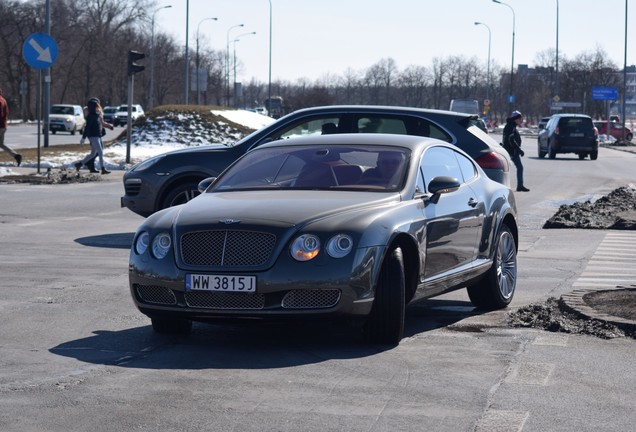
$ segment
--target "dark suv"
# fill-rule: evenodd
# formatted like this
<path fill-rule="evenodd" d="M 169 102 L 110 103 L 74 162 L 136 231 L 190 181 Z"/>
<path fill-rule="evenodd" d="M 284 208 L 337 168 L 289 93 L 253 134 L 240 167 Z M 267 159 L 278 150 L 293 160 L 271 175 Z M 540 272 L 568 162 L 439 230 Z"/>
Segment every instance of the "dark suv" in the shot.
<path fill-rule="evenodd" d="M 205 178 L 218 176 L 225 168 L 249 150 L 267 142 L 299 136 L 332 133 L 377 133 L 411 135 L 431 137 L 456 145 L 470 155 L 484 170 L 489 177 L 505 185 L 509 184 L 510 160 L 505 149 L 478 127 L 479 116 L 448 111 L 382 106 L 325 106 L 298 110 L 251 134 L 231 146 L 222 145 L 202 146 L 173 151 L 151 158 L 132 167 L 123 177 L 125 194 L 121 199 L 121 205 L 142 216 L 147 216 L 161 209 L 184 203 L 198 195 L 198 183 Z"/>
<path fill-rule="evenodd" d="M 598 156 L 598 132 L 590 116 L 579 114 L 555 114 L 550 119 L 544 129 L 540 131 L 538 139 L 538 155 L 541 159 L 547 154 L 550 159 L 554 159 L 557 153 L 574 153 L 578 155 L 579 159 L 583 159 L 589 155 L 591 160 L 596 160 Z"/>

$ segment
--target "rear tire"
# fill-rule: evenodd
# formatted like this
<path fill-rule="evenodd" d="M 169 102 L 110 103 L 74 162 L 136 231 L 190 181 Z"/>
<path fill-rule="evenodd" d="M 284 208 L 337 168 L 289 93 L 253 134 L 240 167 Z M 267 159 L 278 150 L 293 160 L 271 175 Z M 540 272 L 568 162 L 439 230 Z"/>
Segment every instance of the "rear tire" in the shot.
<path fill-rule="evenodd" d="M 404 332 L 405 312 L 405 280 L 402 250 L 398 247 L 389 252 L 382 265 L 375 292 L 375 297 L 372 309 L 364 328 L 366 340 L 373 343 L 396 345 L 401 341 Z"/>
<path fill-rule="evenodd" d="M 584 158 L 588 155 L 584 153 L 579 153 L 578 156 L 579 159 L 581 160 L 586 159 Z"/>
<path fill-rule="evenodd" d="M 552 143 L 548 143 L 548 155 L 550 159 L 555 159 L 556 157 L 556 152 L 553 148 L 551 144 Z"/>
<path fill-rule="evenodd" d="M 492 265 L 482 279 L 467 288 L 468 295 L 472 304 L 479 308 L 488 309 L 496 309 L 505 308 L 511 302 L 515 292 L 517 276 L 517 270 L 516 247 L 514 238 L 510 230 L 506 225 L 502 225 L 497 235 Z"/>
<path fill-rule="evenodd" d="M 190 334 L 192 327 L 192 321 L 187 319 L 179 318 L 157 317 L 152 317 L 151 321 L 153 329 L 156 333 L 165 334 L 178 334 L 185 335 Z"/>
<path fill-rule="evenodd" d="M 598 156 L 598 151 L 594 151 L 590 153 L 590 159 L 593 160 L 597 160 Z"/>

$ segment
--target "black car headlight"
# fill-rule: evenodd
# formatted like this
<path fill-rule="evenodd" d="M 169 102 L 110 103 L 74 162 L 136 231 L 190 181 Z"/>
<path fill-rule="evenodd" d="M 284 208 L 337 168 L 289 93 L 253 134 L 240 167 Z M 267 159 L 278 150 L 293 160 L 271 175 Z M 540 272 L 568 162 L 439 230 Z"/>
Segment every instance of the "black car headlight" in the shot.
<path fill-rule="evenodd" d="M 331 257 L 336 258 L 341 258 L 345 256 L 352 250 L 353 246 L 353 240 L 350 235 L 344 234 L 338 234 L 330 239 L 327 243 L 326 251 Z"/>
<path fill-rule="evenodd" d="M 296 238 L 292 243 L 290 247 L 291 256 L 298 261 L 308 261 L 314 258 L 318 255 L 320 248 L 320 241 L 318 237 L 312 234 L 305 234 Z"/>
<path fill-rule="evenodd" d="M 290 246 L 290 252 L 293 258 L 298 261 L 308 261 L 314 258 L 319 254 L 321 246 L 320 240 L 317 235 L 309 234 L 303 234 L 295 239 Z M 353 248 L 353 241 L 352 237 L 346 234 L 337 234 L 330 238 L 326 245 L 325 250 L 330 257 L 335 258 L 342 258 L 348 255 Z"/>
<path fill-rule="evenodd" d="M 135 242 L 134 249 L 137 254 L 141 255 L 145 253 L 149 245 L 150 240 L 150 236 L 149 233 L 144 231 L 140 233 L 137 237 Z"/>
<path fill-rule="evenodd" d="M 171 243 L 172 243 L 170 235 L 167 233 L 163 232 L 156 235 L 152 243 L 152 255 L 157 259 L 163 259 L 167 255 L 171 248 Z"/>

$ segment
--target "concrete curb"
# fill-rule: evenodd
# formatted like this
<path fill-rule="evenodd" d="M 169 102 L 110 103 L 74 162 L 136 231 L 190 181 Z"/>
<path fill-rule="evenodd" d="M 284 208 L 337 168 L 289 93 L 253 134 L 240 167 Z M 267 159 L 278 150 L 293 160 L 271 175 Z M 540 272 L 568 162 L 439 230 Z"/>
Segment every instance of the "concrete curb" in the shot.
<path fill-rule="evenodd" d="M 595 319 L 609 323 L 623 329 L 636 330 L 636 320 L 626 319 L 626 318 L 609 315 L 595 309 L 586 303 L 584 297 L 588 294 L 598 292 L 618 292 L 630 288 L 619 286 L 615 288 L 607 290 L 595 290 L 591 289 L 583 290 L 576 290 L 570 293 L 562 295 L 559 302 L 560 306 L 567 311 L 587 319 Z"/>

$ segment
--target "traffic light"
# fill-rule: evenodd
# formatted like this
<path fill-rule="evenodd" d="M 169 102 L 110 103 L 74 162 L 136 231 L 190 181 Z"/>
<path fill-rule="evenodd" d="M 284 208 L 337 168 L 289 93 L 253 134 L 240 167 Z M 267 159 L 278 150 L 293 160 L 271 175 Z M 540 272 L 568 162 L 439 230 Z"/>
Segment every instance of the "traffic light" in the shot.
<path fill-rule="evenodd" d="M 129 77 L 133 75 L 143 71 L 145 68 L 145 66 L 134 63 L 138 60 L 144 59 L 146 54 L 135 51 L 128 51 L 128 68 L 127 68 Z"/>

